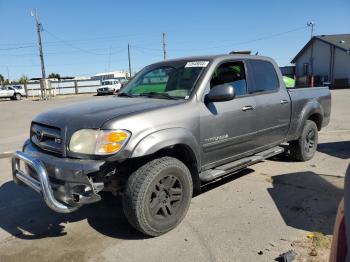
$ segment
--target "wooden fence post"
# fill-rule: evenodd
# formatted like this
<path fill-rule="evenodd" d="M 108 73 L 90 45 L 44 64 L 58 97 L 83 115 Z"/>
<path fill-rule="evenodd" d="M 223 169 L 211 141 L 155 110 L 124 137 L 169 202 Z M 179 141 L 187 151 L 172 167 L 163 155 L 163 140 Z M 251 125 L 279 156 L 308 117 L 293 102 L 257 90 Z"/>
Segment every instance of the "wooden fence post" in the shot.
<path fill-rule="evenodd" d="M 78 85 L 77 80 L 74 80 L 74 82 L 75 94 L 76 94 L 80 93 L 78 91 Z"/>

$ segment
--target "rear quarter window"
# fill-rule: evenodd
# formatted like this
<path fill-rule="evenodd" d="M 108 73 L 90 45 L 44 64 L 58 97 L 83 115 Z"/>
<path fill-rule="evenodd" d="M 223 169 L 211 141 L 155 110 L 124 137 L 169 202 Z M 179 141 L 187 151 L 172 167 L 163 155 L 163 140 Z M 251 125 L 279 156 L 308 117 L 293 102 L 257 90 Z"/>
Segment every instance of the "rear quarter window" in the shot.
<path fill-rule="evenodd" d="M 265 92 L 274 91 L 278 89 L 279 87 L 279 82 L 277 74 L 274 67 L 271 63 L 267 61 L 257 60 L 250 60 L 248 64 L 249 68 L 249 72 L 250 84 L 249 91 L 252 93 Z"/>

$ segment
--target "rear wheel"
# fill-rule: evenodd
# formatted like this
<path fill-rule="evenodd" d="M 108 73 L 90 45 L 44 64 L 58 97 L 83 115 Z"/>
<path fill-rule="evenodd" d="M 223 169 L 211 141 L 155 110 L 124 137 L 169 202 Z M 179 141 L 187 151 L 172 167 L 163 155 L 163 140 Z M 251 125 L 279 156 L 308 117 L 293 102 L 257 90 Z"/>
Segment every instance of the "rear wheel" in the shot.
<path fill-rule="evenodd" d="M 177 159 L 169 157 L 163 157 L 149 162 L 138 169 L 129 177 L 123 199 L 123 207 L 125 215 L 132 226 L 145 234 L 152 236 L 158 236 L 167 232 L 176 227 L 182 221 L 186 214 L 192 197 L 192 178 L 189 170 L 182 162 Z"/>
<path fill-rule="evenodd" d="M 297 160 L 302 161 L 307 161 L 313 158 L 314 155 L 317 149 L 318 139 L 318 131 L 316 123 L 310 120 L 307 120 L 304 127 L 301 135 L 299 139 L 294 141 L 290 141 L 290 153 L 291 157 Z"/>

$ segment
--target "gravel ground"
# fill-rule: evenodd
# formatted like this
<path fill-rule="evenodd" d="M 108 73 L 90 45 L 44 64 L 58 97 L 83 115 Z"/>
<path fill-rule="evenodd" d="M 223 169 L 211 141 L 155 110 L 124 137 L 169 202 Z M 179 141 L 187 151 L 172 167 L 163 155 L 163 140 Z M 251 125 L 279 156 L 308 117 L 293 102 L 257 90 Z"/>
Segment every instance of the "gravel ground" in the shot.
<path fill-rule="evenodd" d="M 73 214 L 56 214 L 47 208 L 38 194 L 27 188 L 16 186 L 11 180 L 10 158 L 3 152 L 10 152 L 19 148 L 27 136 L 31 119 L 40 112 L 82 99 L 102 99 L 88 95 L 67 97 L 46 102 L 25 100 L 21 101 L 0 101 L 0 123 L 2 123 L 0 141 L 0 261 L 173 261 L 272 261 L 280 254 L 290 250 L 296 250 L 299 261 L 327 261 L 328 249 L 326 244 L 316 248 L 316 253 L 310 251 L 314 249 L 313 240 L 306 236 L 311 232 L 319 232 L 329 237 L 332 233 L 337 206 L 342 195 L 343 181 L 348 168 L 350 155 L 350 111 L 349 106 L 350 90 L 332 90 L 332 119 L 330 125 L 321 131 L 319 149 L 313 160 L 303 163 L 291 162 L 285 154 L 250 167 L 232 176 L 206 186 L 201 194 L 193 198 L 189 211 L 185 219 L 175 230 L 158 238 L 148 238 L 131 228 L 128 224 L 122 212 L 120 199 L 108 198 L 101 202 L 83 208 Z"/>

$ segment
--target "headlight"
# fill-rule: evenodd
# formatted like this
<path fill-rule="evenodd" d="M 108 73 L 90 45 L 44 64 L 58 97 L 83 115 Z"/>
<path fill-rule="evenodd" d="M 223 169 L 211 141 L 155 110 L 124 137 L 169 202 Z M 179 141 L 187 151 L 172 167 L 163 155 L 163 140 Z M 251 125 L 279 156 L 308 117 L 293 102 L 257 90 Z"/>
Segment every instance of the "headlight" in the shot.
<path fill-rule="evenodd" d="M 113 154 L 118 152 L 125 145 L 128 140 L 130 136 L 130 132 L 125 130 L 101 130 L 85 129 L 81 129 L 73 134 L 70 141 L 69 146 L 69 150 L 73 152 L 86 154 L 105 155 Z"/>

